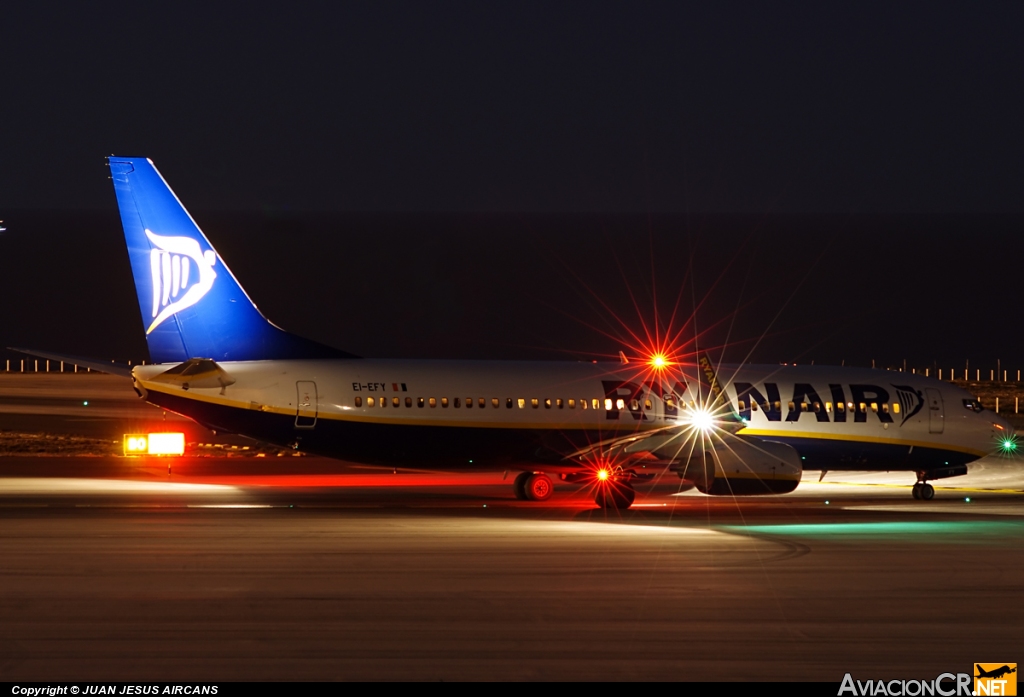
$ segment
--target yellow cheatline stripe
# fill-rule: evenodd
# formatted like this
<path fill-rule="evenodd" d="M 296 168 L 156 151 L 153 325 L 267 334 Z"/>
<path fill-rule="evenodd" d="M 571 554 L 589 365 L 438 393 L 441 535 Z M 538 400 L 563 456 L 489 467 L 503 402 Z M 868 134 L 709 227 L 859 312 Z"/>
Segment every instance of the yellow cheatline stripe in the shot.
<path fill-rule="evenodd" d="M 572 430 L 593 430 L 626 432 L 640 436 L 647 431 L 663 429 L 664 424 L 630 422 L 624 420 L 618 423 L 610 421 L 591 422 L 557 423 L 472 421 L 448 419 L 422 419 L 382 416 L 376 417 L 357 412 L 349 414 L 303 410 L 300 414 L 305 417 L 329 420 L 375 424 L 477 428 Z M 295 417 L 296 409 L 264 405 L 254 408 L 253 402 L 234 400 L 218 395 L 201 394 L 193 390 L 187 392 L 167 385 L 139 380 L 140 384 L 147 390 L 185 399 L 250 411 L 257 411 Z M 386 407 L 387 410 L 403 410 L 407 407 Z M 443 409 L 439 406 L 433 409 Z"/>
<path fill-rule="evenodd" d="M 793 431 L 782 431 L 747 427 L 738 432 L 742 435 L 751 435 L 761 437 L 800 438 L 816 440 L 832 440 L 883 444 L 910 447 L 910 446 L 966 453 L 981 457 L 990 454 L 986 452 L 963 446 L 938 442 L 933 442 L 910 440 L 899 440 L 891 438 L 883 438 L 850 434 L 833 434 Z"/>

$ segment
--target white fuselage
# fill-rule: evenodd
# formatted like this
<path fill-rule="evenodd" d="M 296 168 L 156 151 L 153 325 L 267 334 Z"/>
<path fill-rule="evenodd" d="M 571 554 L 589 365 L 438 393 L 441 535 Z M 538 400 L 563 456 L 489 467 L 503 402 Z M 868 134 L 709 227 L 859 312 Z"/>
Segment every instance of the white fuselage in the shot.
<path fill-rule="evenodd" d="M 382 360 L 377 359 L 228 362 L 219 365 L 231 379 L 226 386 L 197 387 L 160 381 L 167 365 L 139 366 L 133 376 L 148 400 L 214 427 L 357 461 L 388 462 L 395 458 L 441 461 L 475 456 L 480 463 L 490 461 L 486 448 L 503 448 L 510 459 L 548 459 L 620 437 L 689 423 L 693 410 L 708 403 L 708 388 L 699 381 L 696 366 L 672 366 L 661 371 L 642 366 L 601 363 Z M 976 411 L 974 397 L 954 385 L 906 373 L 856 368 L 748 365 L 719 367 L 718 376 L 733 411 L 747 423 L 738 433 L 790 443 L 802 454 L 807 469 L 926 469 L 966 463 L 996 450 L 1000 437 L 1010 434 L 1008 424 L 991 411 Z"/>

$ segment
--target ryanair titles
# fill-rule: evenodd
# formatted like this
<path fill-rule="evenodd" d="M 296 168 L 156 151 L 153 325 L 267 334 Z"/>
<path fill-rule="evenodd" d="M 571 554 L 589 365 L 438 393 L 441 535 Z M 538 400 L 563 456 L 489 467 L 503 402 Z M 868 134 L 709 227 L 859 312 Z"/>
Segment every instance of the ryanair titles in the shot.
<path fill-rule="evenodd" d="M 754 412 L 761 411 L 768 422 L 798 422 L 802 419 L 820 422 L 867 422 L 871 418 L 883 423 L 904 423 L 920 412 L 925 402 L 924 395 L 912 386 L 891 384 L 887 386 L 863 383 L 816 385 L 809 383 L 796 383 L 791 386 L 772 382 L 756 383 L 736 381 L 732 386 L 736 394 L 731 406 L 741 419 L 750 422 Z M 661 384 L 657 380 L 643 383 L 605 379 L 603 386 L 608 408 L 606 419 L 618 420 L 624 411 L 637 421 L 653 420 L 651 397 L 657 397 L 663 404 L 665 420 L 677 419 L 681 408 L 720 399 L 729 400 L 721 391 L 701 397 L 686 383 Z"/>

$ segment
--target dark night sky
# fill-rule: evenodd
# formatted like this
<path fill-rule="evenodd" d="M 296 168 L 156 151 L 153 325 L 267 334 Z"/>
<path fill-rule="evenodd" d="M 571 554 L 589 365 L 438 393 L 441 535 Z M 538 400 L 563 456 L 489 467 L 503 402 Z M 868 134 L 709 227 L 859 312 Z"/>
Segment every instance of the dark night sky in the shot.
<path fill-rule="evenodd" d="M 0 236 L 0 341 L 96 355 L 142 358 L 145 350 L 103 155 L 151 156 L 264 312 L 287 328 L 368 356 L 549 357 L 613 354 L 618 345 L 590 327 L 609 328 L 607 306 L 635 326 L 631 292 L 649 319 L 655 290 L 663 316 L 682 287 L 684 313 L 701 298 L 700 326 L 736 320 L 709 333 L 708 343 L 735 342 L 727 358 L 861 362 L 995 360 L 1024 367 L 1016 278 L 1024 213 L 1024 5 L 1018 3 L 946 4 L 723 3 L 376 3 L 175 4 L 100 7 L 9 3 L 0 12 L 0 214 L 10 229 Z"/>

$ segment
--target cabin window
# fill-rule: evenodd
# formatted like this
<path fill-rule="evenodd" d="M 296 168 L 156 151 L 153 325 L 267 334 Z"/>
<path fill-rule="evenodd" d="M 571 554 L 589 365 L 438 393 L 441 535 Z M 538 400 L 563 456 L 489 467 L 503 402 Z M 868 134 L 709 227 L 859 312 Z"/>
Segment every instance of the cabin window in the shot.
<path fill-rule="evenodd" d="M 665 404 L 666 408 L 671 409 L 673 409 L 675 406 L 674 400 L 671 398 L 666 398 L 665 400 Z M 745 408 L 746 407 L 741 407 L 741 410 Z M 740 402 L 741 405 L 745 403 L 741 402 Z"/>
<path fill-rule="evenodd" d="M 644 403 L 644 408 L 649 411 L 653 409 L 653 405 L 651 400 L 650 399 L 646 399 Z"/>
<path fill-rule="evenodd" d="M 870 406 L 872 411 L 876 413 L 878 412 L 878 404 L 876 403 L 871 403 Z"/>
<path fill-rule="evenodd" d="M 777 400 L 774 404 L 775 408 L 775 411 L 780 412 L 781 412 L 781 402 Z"/>
<path fill-rule="evenodd" d="M 525 399 L 521 398 L 517 399 L 518 404 L 518 408 L 522 409 L 525 408 Z"/>
<path fill-rule="evenodd" d="M 388 399 L 386 397 L 383 397 L 379 398 L 379 406 L 383 408 L 387 407 L 388 403 Z"/>
<path fill-rule="evenodd" d="M 758 404 L 754 401 L 752 400 L 750 405 L 751 409 L 751 411 L 755 412 L 759 410 Z"/>
<path fill-rule="evenodd" d="M 859 412 L 864 413 L 866 413 L 867 409 L 867 407 L 866 403 L 859 403 Z"/>
<path fill-rule="evenodd" d="M 473 398 L 466 398 L 466 408 L 472 408 L 473 406 Z"/>
<path fill-rule="evenodd" d="M 361 396 L 356 396 L 354 399 L 354 403 L 355 407 L 361 407 L 362 405 L 362 400 Z"/>
<path fill-rule="evenodd" d="M 561 398 L 557 399 L 556 400 L 556 407 L 560 409 L 564 407 L 563 401 Z"/>
<path fill-rule="evenodd" d="M 610 411 L 613 409 L 613 403 L 611 399 L 607 397 L 604 401 L 604 406 L 605 410 Z"/>
<path fill-rule="evenodd" d="M 592 398 L 592 407 L 595 411 L 596 410 L 600 409 L 600 400 L 596 398 Z M 606 404 L 608 404 L 610 400 L 606 400 Z"/>
<path fill-rule="evenodd" d="M 479 408 L 485 408 L 486 404 L 486 402 L 485 398 L 479 398 L 478 403 Z M 497 404 L 494 405 L 497 406 Z"/>
<path fill-rule="evenodd" d="M 513 399 L 511 398 L 506 398 L 506 408 L 510 410 L 513 406 Z M 522 405 L 520 405 L 520 408 L 522 408 Z"/>
<path fill-rule="evenodd" d="M 500 400 L 497 398 L 492 398 L 492 407 L 495 408 L 499 408 L 500 404 Z M 508 402 L 508 406 L 511 407 L 511 399 L 509 399 Z"/>
<path fill-rule="evenodd" d="M 531 407 L 535 409 L 539 407 L 539 399 L 537 398 L 531 398 Z"/>
<path fill-rule="evenodd" d="M 803 412 L 810 412 L 811 410 L 811 404 L 807 402 L 803 402 L 802 404 L 801 402 L 801 408 Z"/>
<path fill-rule="evenodd" d="M 639 404 L 637 400 L 633 398 L 630 402 L 630 410 L 635 411 L 639 409 Z"/>
<path fill-rule="evenodd" d="M 405 400 L 405 404 L 406 408 L 411 408 L 412 406 L 412 398 L 410 397 L 406 397 Z"/>
<path fill-rule="evenodd" d="M 425 399 L 421 397 L 417 399 L 417 407 L 422 409 L 425 405 Z"/>
<path fill-rule="evenodd" d="M 568 401 L 568 406 L 571 410 L 575 408 L 575 399 L 573 398 L 569 398 Z"/>
<path fill-rule="evenodd" d="M 371 396 L 367 398 L 367 406 L 370 407 L 374 407 L 375 405 L 375 398 Z"/>
<path fill-rule="evenodd" d="M 738 411 L 746 411 L 746 402 L 743 400 L 738 400 Z M 672 405 L 671 401 L 666 401 L 666 406 L 671 407 Z"/>
<path fill-rule="evenodd" d="M 552 405 L 552 402 L 550 398 L 545 398 L 544 401 L 544 405 L 546 409 L 550 409 Z"/>
<path fill-rule="evenodd" d="M 831 412 L 832 410 L 832 403 L 830 402 L 826 402 L 824 406 L 825 406 L 825 411 L 827 412 Z"/>
<path fill-rule="evenodd" d="M 625 408 L 625 404 L 624 400 L 620 398 L 621 399 L 617 399 L 615 403 L 616 409 L 621 410 Z"/>
<path fill-rule="evenodd" d="M 453 402 L 454 402 L 453 406 L 458 409 L 461 405 L 461 401 L 460 398 L 454 398 Z"/>
<path fill-rule="evenodd" d="M 430 408 L 436 408 L 437 404 L 436 398 L 431 397 L 433 398 L 429 398 L 429 404 Z"/>
<path fill-rule="evenodd" d="M 444 397 L 446 398 L 441 398 L 441 404 L 442 408 L 446 408 L 449 406 L 449 402 L 448 398 Z"/>
<path fill-rule="evenodd" d="M 581 409 L 586 410 L 588 405 L 587 404 L 587 400 L 585 399 L 581 399 L 580 401 L 580 405 Z"/>
<path fill-rule="evenodd" d="M 898 403 L 893 403 L 892 408 L 893 413 L 895 414 L 899 414 L 900 412 L 900 404 Z"/>
<path fill-rule="evenodd" d="M 398 397 L 393 397 L 392 400 L 392 406 L 396 408 L 400 406 L 400 398 Z"/>
<path fill-rule="evenodd" d="M 881 407 L 882 412 L 888 414 L 889 412 L 889 407 L 888 403 L 883 403 L 882 402 Z"/>
<path fill-rule="evenodd" d="M 836 403 L 836 411 L 839 412 L 844 412 L 845 410 L 845 403 Z"/>

